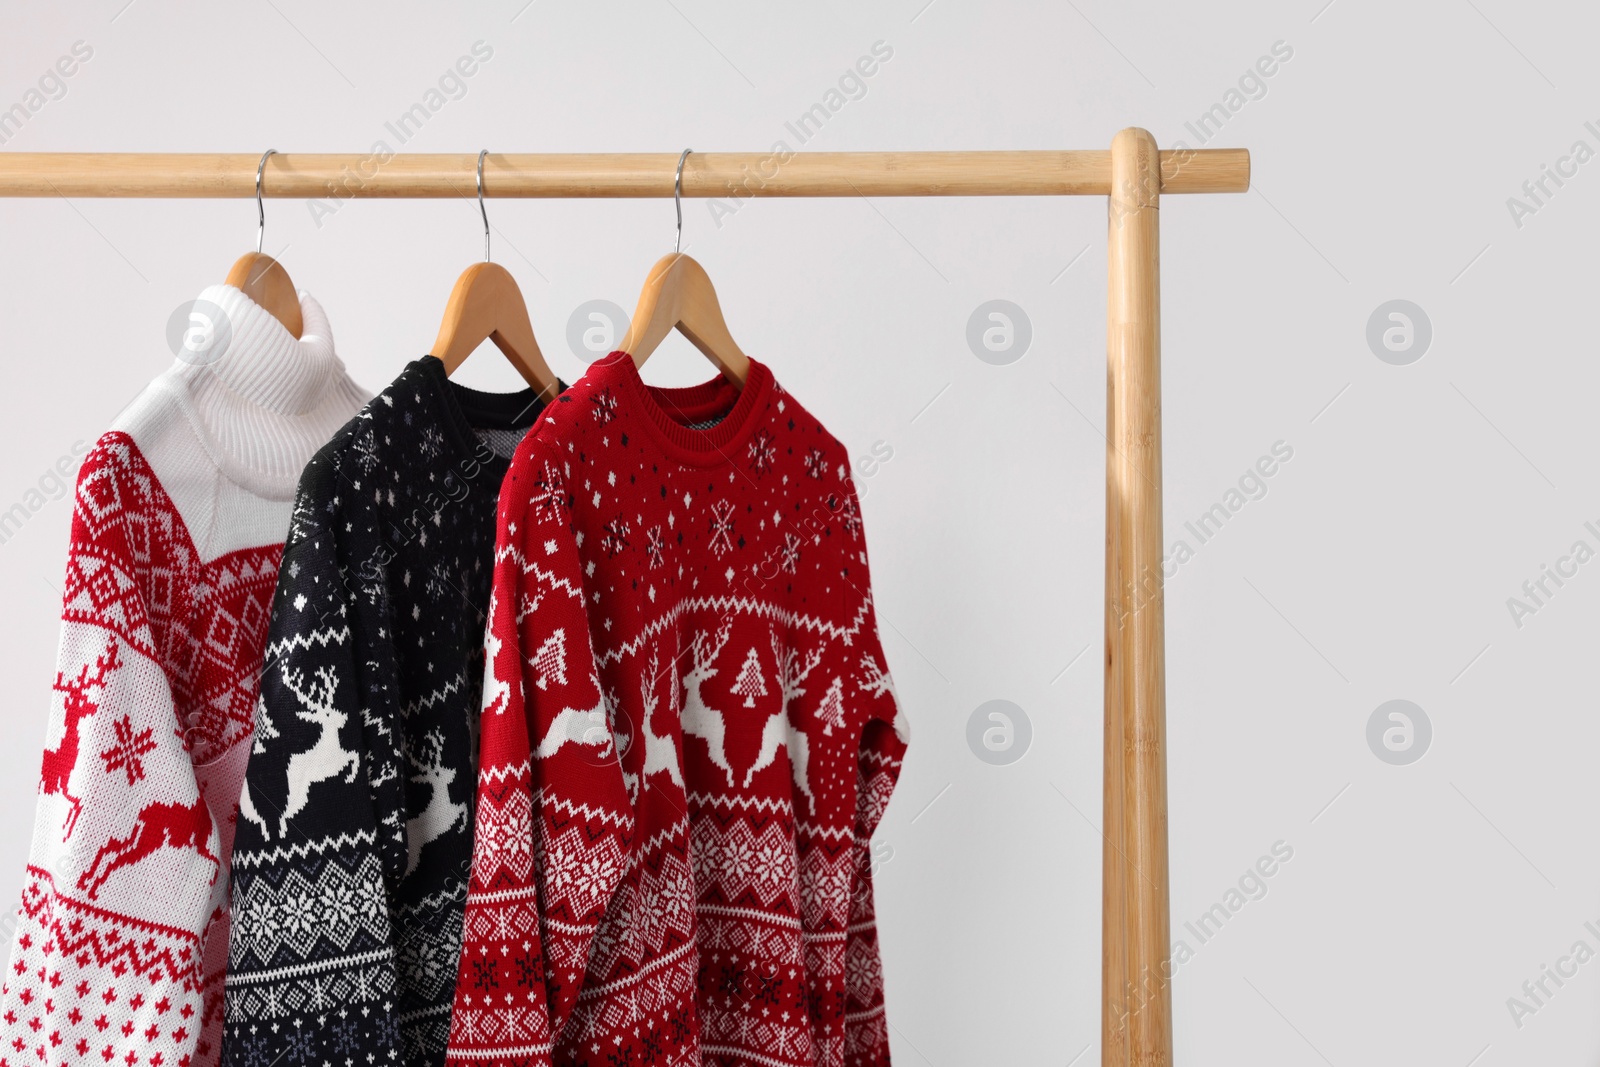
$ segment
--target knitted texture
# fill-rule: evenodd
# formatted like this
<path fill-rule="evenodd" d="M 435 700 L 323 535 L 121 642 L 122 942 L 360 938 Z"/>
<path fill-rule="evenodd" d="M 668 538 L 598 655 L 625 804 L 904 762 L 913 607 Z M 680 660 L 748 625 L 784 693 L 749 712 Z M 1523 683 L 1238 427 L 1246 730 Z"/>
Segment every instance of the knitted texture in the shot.
<path fill-rule="evenodd" d="M 232 1067 L 443 1062 L 470 860 L 475 721 L 482 687 L 482 643 L 492 567 L 496 499 L 511 449 L 540 411 L 532 393 L 482 394 L 448 381 L 439 359 L 414 361 L 315 457 L 303 474 L 273 606 L 254 748 L 240 801 L 223 1061 Z"/>
<path fill-rule="evenodd" d="M 452 1064 L 795 1065 L 889 1063 L 868 845 L 898 775 L 907 740 L 877 634 L 860 513 L 845 449 L 754 360 L 742 391 L 719 379 L 687 390 L 646 388 L 627 355 L 615 352 L 554 402 L 517 451 L 500 495 L 471 880 L 450 1038 Z"/>
<path fill-rule="evenodd" d="M 258 673 L 290 502 L 274 490 L 298 450 L 299 463 L 366 399 L 337 361 L 320 307 L 303 297 L 304 335 L 298 340 L 237 290 L 215 287 L 204 294 L 233 320 L 233 344 L 208 368 L 179 362 L 138 397 L 84 459 L 77 480 L 54 691 L 35 827 L 18 922 L 0 1001 L 0 1065 L 121 1064 L 127 1067 L 209 1067 L 218 1059 L 228 922 L 227 891 L 234 813 L 252 731 Z M 237 382 L 313 378 L 309 387 L 262 394 Z"/>

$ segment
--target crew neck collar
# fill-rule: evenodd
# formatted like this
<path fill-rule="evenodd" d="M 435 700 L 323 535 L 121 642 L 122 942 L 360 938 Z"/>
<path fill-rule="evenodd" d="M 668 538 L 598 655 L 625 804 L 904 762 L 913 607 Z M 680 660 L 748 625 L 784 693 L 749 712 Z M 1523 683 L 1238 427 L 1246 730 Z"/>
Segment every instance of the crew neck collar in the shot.
<path fill-rule="evenodd" d="M 752 358 L 744 385 L 740 387 L 721 375 L 699 384 L 685 387 L 657 387 L 644 383 L 630 353 L 615 350 L 597 365 L 606 383 L 615 385 L 623 402 L 638 413 L 639 420 L 665 452 L 679 460 L 695 466 L 713 466 L 729 462 L 760 420 L 774 382 L 769 368 Z M 720 420 L 705 429 L 695 429 L 685 423 L 701 422 L 720 414 Z"/>
<path fill-rule="evenodd" d="M 509 468 L 510 457 L 499 454 L 477 435 L 476 429 L 526 430 L 536 421 L 544 405 L 533 388 L 506 393 L 477 390 L 451 380 L 442 361 L 430 354 L 417 359 L 410 365 L 427 384 L 439 401 L 444 431 L 459 459 L 472 460 L 501 478 Z"/>

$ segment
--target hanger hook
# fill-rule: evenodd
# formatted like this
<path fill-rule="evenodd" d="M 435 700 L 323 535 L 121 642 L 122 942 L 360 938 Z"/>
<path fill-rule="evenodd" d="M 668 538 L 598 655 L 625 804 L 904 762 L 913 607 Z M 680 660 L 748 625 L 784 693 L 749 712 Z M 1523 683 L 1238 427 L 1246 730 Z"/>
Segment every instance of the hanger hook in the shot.
<path fill-rule="evenodd" d="M 258 209 L 258 229 L 257 254 L 262 252 L 264 240 L 264 209 L 262 189 L 263 172 L 268 158 L 276 153 L 275 149 L 269 149 L 264 152 L 259 161 L 255 184 L 255 192 Z"/>
<path fill-rule="evenodd" d="M 675 253 L 681 253 L 681 241 L 683 224 L 681 204 L 681 182 L 685 160 L 693 150 L 687 147 L 680 155 L 677 165 L 674 184 L 674 199 L 677 224 L 677 230 L 675 242 Z"/>
<path fill-rule="evenodd" d="M 476 174 L 477 188 L 477 196 L 484 227 L 485 251 L 485 262 L 491 262 L 490 232 L 484 199 L 483 174 L 484 161 L 487 154 L 487 148 L 478 153 Z"/>

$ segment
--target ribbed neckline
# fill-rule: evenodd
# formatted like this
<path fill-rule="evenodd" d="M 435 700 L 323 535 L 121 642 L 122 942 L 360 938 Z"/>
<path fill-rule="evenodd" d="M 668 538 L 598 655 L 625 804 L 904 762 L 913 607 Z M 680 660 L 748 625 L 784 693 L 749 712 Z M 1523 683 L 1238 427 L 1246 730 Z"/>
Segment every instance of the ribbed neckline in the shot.
<path fill-rule="evenodd" d="M 515 429 L 531 427 L 544 407 L 535 390 L 529 388 L 509 393 L 487 392 L 471 388 L 451 380 L 442 361 L 431 355 L 425 355 L 409 365 L 429 386 L 438 399 L 445 430 L 459 459 L 472 459 L 489 470 L 497 482 L 509 468 L 510 458 L 497 453 L 475 433 L 474 429 Z"/>
<path fill-rule="evenodd" d="M 215 285 L 203 290 L 198 299 L 219 306 L 228 317 L 232 337 L 221 358 L 202 367 L 238 396 L 252 404 L 285 415 L 303 415 L 318 406 L 326 380 L 340 368 L 328 319 L 320 304 L 304 292 L 299 293 L 303 325 L 301 336 L 296 339 L 281 322 L 240 290 L 230 285 Z"/>
<path fill-rule="evenodd" d="M 640 421 L 668 454 L 683 462 L 701 467 L 727 463 L 758 422 L 773 381 L 769 368 L 754 359 L 749 359 L 749 370 L 743 388 L 720 376 L 689 387 L 658 387 L 644 383 L 630 353 L 615 350 L 596 366 L 606 380 L 616 384 L 626 403 L 640 413 Z M 685 423 L 702 422 L 721 413 L 721 420 L 706 429 L 694 429 Z"/>
<path fill-rule="evenodd" d="M 234 286 L 214 285 L 203 290 L 197 299 L 216 305 L 226 316 L 230 333 L 228 344 L 217 359 L 201 364 L 177 358 L 151 385 L 168 392 L 179 405 L 214 463 L 224 475 L 242 487 L 267 499 L 292 499 L 301 472 L 311 457 L 371 395 L 351 380 L 336 352 L 326 313 L 308 293 L 299 293 L 303 324 L 302 337 L 296 338 L 273 316 Z"/>

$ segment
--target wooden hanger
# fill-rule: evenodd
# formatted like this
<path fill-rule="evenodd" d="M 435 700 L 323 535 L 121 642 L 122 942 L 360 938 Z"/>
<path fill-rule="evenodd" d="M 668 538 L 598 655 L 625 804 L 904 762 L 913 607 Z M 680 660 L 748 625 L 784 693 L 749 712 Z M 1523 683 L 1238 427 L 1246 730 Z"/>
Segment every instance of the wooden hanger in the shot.
<path fill-rule="evenodd" d="M 276 151 L 268 149 L 261 158 L 256 179 L 256 195 L 258 207 L 258 241 L 256 250 L 239 258 L 228 273 L 224 283 L 239 289 L 254 302 L 276 318 L 298 340 L 302 335 L 304 326 L 298 293 L 286 270 L 272 257 L 261 252 L 264 235 L 264 209 L 262 201 L 262 175 L 266 161 Z"/>
<path fill-rule="evenodd" d="M 484 221 L 485 260 L 467 268 L 460 276 L 450 296 L 431 354 L 443 361 L 447 374 L 452 374 L 484 340 L 492 340 L 530 386 L 547 402 L 560 392 L 558 379 L 547 363 L 537 343 L 522 292 L 508 270 L 489 261 L 490 234 L 483 197 L 482 169 L 486 150 L 479 153 L 477 175 L 479 206 Z"/>
<path fill-rule="evenodd" d="M 681 179 L 684 162 L 691 149 L 680 154 L 673 192 L 678 224 L 678 241 L 673 252 L 657 262 L 648 275 L 627 334 L 619 346 L 640 368 L 668 333 L 676 328 L 718 367 L 726 378 L 742 387 L 748 375 L 750 361 L 730 335 L 714 288 L 704 268 L 690 256 L 681 252 Z"/>
<path fill-rule="evenodd" d="M 225 280 L 228 285 L 235 287 L 281 322 L 288 331 L 297 339 L 303 335 L 303 320 L 297 292 L 285 269 L 273 257 L 257 252 L 246 254 L 236 261 Z"/>

